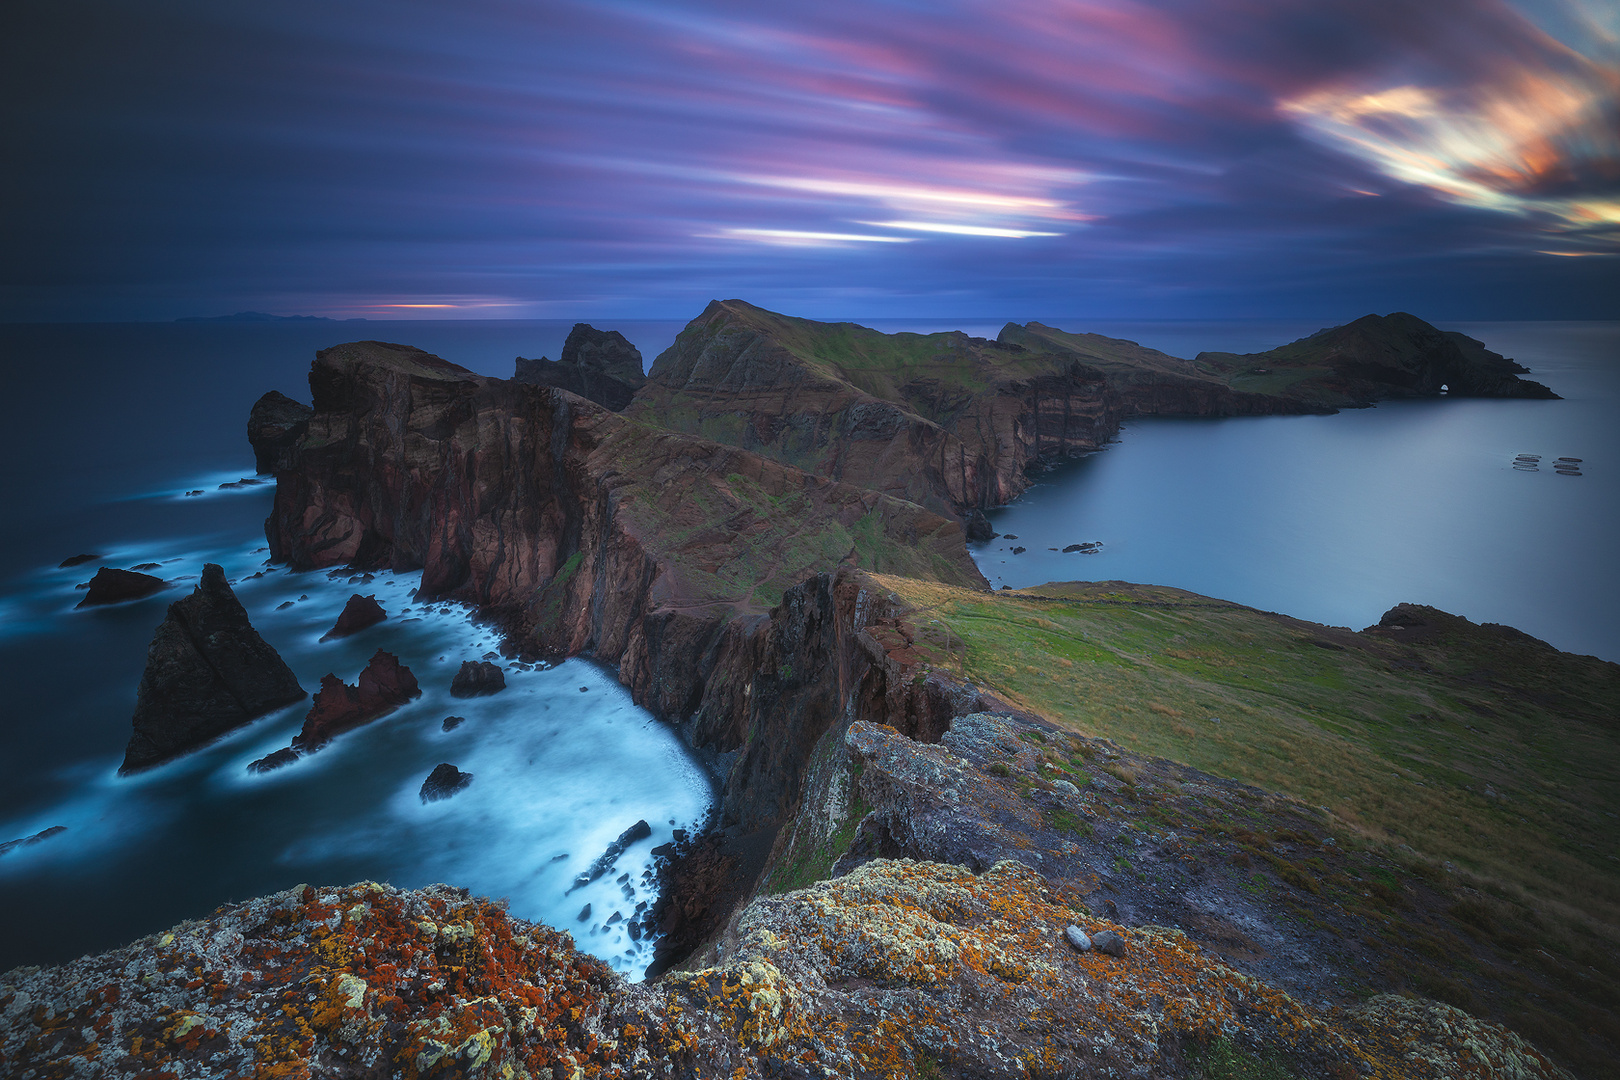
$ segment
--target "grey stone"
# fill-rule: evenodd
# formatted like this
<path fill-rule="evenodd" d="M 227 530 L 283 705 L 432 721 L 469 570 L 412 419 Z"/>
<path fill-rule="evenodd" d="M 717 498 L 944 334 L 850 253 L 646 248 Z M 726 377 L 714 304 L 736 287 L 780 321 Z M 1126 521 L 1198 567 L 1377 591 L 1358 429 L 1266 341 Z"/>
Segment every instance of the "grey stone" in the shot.
<path fill-rule="evenodd" d="M 1083 953 L 1091 950 L 1093 946 L 1091 938 L 1077 926 L 1070 925 L 1064 929 L 1064 935 L 1070 945 L 1078 951 Z"/>

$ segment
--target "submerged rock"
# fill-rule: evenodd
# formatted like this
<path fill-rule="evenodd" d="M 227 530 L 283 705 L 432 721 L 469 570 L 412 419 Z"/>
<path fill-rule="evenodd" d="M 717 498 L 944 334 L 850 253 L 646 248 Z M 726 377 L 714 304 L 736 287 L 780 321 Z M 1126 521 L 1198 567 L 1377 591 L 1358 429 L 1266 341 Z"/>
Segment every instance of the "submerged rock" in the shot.
<path fill-rule="evenodd" d="M 285 747 L 252 762 L 247 767 L 248 771 L 256 774 L 269 772 L 296 761 L 302 756 L 299 751 L 289 746 Z"/>
<path fill-rule="evenodd" d="M 448 798 L 462 790 L 470 784 L 473 778 L 473 774 L 462 772 L 454 764 L 440 763 L 422 784 L 419 797 L 424 804 Z"/>
<path fill-rule="evenodd" d="M 32 846 L 61 833 L 66 831 L 66 827 L 58 825 L 50 827 L 30 836 L 13 840 L 5 843 L 0 843 L 0 857 L 22 847 Z"/>
<path fill-rule="evenodd" d="M 596 880 L 608 872 L 614 865 L 619 857 L 635 842 L 650 837 L 651 831 L 649 824 L 644 820 L 639 820 L 623 832 L 591 865 L 587 871 L 577 876 L 569 891 L 579 888 Z"/>
<path fill-rule="evenodd" d="M 197 747 L 245 723 L 307 696 L 291 669 L 251 625 L 247 613 L 227 583 L 220 565 L 206 563 L 200 583 L 190 596 L 171 604 L 149 647 L 146 667 L 138 687 L 132 734 L 120 772 L 124 774 L 161 763 Z"/>
<path fill-rule="evenodd" d="M 337 735 L 383 715 L 419 696 L 421 691 L 413 673 L 392 654 L 379 649 L 361 673 L 356 686 L 346 685 L 334 673 L 325 675 L 299 735 L 292 742 L 293 749 L 309 752 L 319 749 Z"/>
<path fill-rule="evenodd" d="M 445 732 L 451 732 L 465 722 L 465 718 L 460 716 L 448 716 L 442 721 L 441 730 Z"/>
<path fill-rule="evenodd" d="M 306 431 L 314 409 L 276 391 L 269 391 L 252 406 L 247 427 L 248 439 L 254 451 L 256 470 L 259 474 L 271 473 L 284 466 L 291 448 Z"/>
<path fill-rule="evenodd" d="M 350 635 L 385 620 L 387 616 L 386 612 L 377 601 L 374 595 L 352 594 L 332 628 L 319 639 L 323 642 Z"/>
<path fill-rule="evenodd" d="M 505 689 L 505 681 L 503 669 L 489 661 L 465 661 L 452 681 L 451 692 L 452 696 L 461 698 L 490 695 Z"/>
<path fill-rule="evenodd" d="M 78 554 L 65 559 L 59 564 L 58 569 L 64 569 L 74 567 L 92 561 L 100 557 L 94 554 Z"/>
<path fill-rule="evenodd" d="M 87 595 L 76 607 L 81 607 L 117 603 L 142 598 L 164 589 L 168 585 L 162 579 L 145 574 L 116 568 L 101 567 L 89 583 Z"/>

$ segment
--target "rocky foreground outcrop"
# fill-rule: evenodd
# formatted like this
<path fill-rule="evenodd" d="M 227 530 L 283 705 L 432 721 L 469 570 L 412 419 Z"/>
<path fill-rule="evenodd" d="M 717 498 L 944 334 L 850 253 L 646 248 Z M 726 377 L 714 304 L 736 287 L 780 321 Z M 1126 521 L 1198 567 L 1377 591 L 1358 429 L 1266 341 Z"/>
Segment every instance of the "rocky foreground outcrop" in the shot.
<path fill-rule="evenodd" d="M 677 1077 L 909 1078 L 918 1076 L 1203 1077 L 1199 1062 L 1212 1048 L 1256 1050 L 1312 1076 L 1424 1079 L 1470 1076 L 1561 1077 L 1561 1071 L 1514 1034 L 1443 1004 L 1383 995 L 1351 1009 L 1319 1008 L 1231 969 L 1173 929 L 1125 926 L 1090 914 L 1079 900 L 1020 863 L 1000 862 L 979 876 L 954 866 L 903 860 L 873 862 L 842 878 L 754 903 L 742 914 L 731 956 L 714 966 L 631 986 L 556 930 L 515 920 L 500 905 L 441 886 L 407 892 L 370 882 L 339 889 L 306 886 L 238 905 L 114 951 L 51 969 L 16 969 L 0 981 L 0 1071 L 19 1080 L 72 1075 L 224 1077 Z M 1118 934 L 1125 956 L 1075 952 L 1063 934 L 1072 924 L 1093 935 Z"/>
<path fill-rule="evenodd" d="M 566 340 L 559 360 L 516 358 L 514 381 L 550 386 L 569 391 L 616 411 L 622 411 L 631 401 L 635 393 L 646 381 L 641 353 L 617 331 L 602 331 L 581 322 L 575 325 Z"/>
<path fill-rule="evenodd" d="M 231 589 L 219 564 L 205 564 L 200 583 L 190 596 L 171 604 L 149 647 L 146 667 L 138 687 L 132 734 L 120 772 L 125 774 L 156 765 L 189 751 L 253 719 L 307 696 L 288 665 L 251 625 L 246 611 Z"/>

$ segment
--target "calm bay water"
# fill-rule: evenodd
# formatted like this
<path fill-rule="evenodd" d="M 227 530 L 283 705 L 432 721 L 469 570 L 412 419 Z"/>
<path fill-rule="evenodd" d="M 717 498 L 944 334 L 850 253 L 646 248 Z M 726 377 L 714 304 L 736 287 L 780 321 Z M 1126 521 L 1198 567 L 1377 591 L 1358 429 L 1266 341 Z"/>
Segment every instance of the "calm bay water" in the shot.
<path fill-rule="evenodd" d="M 1365 627 L 1399 601 L 1429 604 L 1478 621 L 1510 624 L 1564 649 L 1620 661 L 1620 447 L 1620 323 L 1498 323 L 1450 325 L 1517 359 L 1566 399 L 1559 401 L 1442 400 L 1392 403 L 1326 416 L 1201 420 L 1145 419 L 1127 423 L 1115 445 L 1047 473 L 1019 502 L 989 515 L 997 531 L 1018 537 L 974 546 L 974 556 L 992 584 L 1024 587 L 1054 580 L 1121 580 L 1170 585 L 1332 625 Z M 1140 324 L 1091 327 L 1187 357 L 1202 349 L 1254 350 L 1318 329 L 1300 324 Z M 1556 475 L 1551 462 L 1561 456 L 1583 458 L 1580 477 Z M 1048 550 L 1090 540 L 1104 543 L 1100 555 L 1069 554 Z M 1543 457 L 1536 473 L 1512 468 L 1519 453 Z"/>
<path fill-rule="evenodd" d="M 704 817 L 712 796 L 706 779 L 671 731 L 632 704 L 609 673 L 580 660 L 548 670 L 509 670 L 507 692 L 471 702 L 447 697 L 458 663 L 493 651 L 495 639 L 456 607 L 413 603 L 414 575 L 379 575 L 367 585 L 264 566 L 262 526 L 269 488 L 219 491 L 218 484 L 252 473 L 244 426 L 250 403 L 270 388 L 307 401 L 306 371 L 315 348 L 363 337 L 412 343 L 485 374 L 509 376 L 514 355 L 557 357 L 570 322 L 0 326 L 0 363 L 8 391 L 0 441 L 0 664 L 8 694 L 0 725 L 0 842 L 61 824 L 68 832 L 0 858 L 0 965 L 60 961 L 204 914 L 218 904 L 307 881 L 337 883 L 370 877 L 410 886 L 439 880 L 511 899 L 513 913 L 573 930 L 580 943 L 633 975 L 646 966 L 648 950 L 603 920 L 653 898 L 642 880 L 651 847 Z M 1507 622 L 1563 647 L 1620 660 L 1615 544 L 1620 485 L 1620 324 L 1495 324 L 1457 327 L 1531 366 L 1566 402 L 1410 402 L 1326 417 L 1134 422 L 1108 450 L 1049 473 L 1022 501 L 993 515 L 998 529 L 1021 539 L 980 546 L 974 555 L 995 584 L 1114 578 L 1169 584 L 1333 624 L 1363 626 L 1402 599 L 1434 604 L 1477 620 Z M 205 560 L 224 564 L 257 626 L 312 691 L 327 670 L 352 680 L 375 648 L 394 650 L 421 679 L 425 697 L 290 768 L 253 778 L 244 764 L 289 741 L 308 705 L 293 706 L 187 758 L 130 780 L 116 778 L 147 644 L 168 603 L 190 590 Z M 1176 354 L 1265 349 L 1320 328 L 1303 322 L 1085 324 L 1049 318 L 1052 324 L 1124 337 Z M 79 584 L 100 564 L 126 567 L 151 560 L 174 588 L 137 603 L 76 612 Z M 352 639 L 317 641 L 353 591 L 376 593 L 391 619 Z M 604 880 L 570 894 L 571 879 L 638 817 L 655 828 Z M 423 806 L 416 789 L 441 760 L 475 774 L 473 785 L 452 800 Z M 1509 461 L 1520 452 L 1584 457 L 1582 478 L 1513 471 Z M 682 324 L 614 322 L 651 360 Z M 883 331 L 959 329 L 994 337 L 1000 321 L 920 322 L 874 322 Z M 1062 555 L 1046 548 L 1102 539 L 1102 555 Z M 60 560 L 82 551 L 103 557 L 83 568 L 57 570 Z M 467 721 L 447 734 L 440 722 L 450 714 Z"/>

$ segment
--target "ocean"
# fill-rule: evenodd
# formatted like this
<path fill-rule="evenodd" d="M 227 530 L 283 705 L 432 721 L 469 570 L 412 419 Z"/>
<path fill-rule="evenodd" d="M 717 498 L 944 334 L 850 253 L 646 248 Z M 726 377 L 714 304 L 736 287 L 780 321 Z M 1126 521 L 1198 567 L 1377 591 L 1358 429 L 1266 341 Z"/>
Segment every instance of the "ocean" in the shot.
<path fill-rule="evenodd" d="M 0 967 L 56 962 L 132 940 L 223 903 L 307 882 L 337 884 L 370 877 L 409 887 L 439 880 L 509 900 L 513 914 L 554 924 L 634 978 L 651 959 L 649 946 L 607 919 L 653 901 L 650 848 L 701 822 L 712 804 L 711 783 L 672 730 L 635 705 L 609 672 L 585 660 L 507 673 L 509 689 L 486 699 L 450 699 L 447 687 L 460 662 L 495 652 L 495 637 L 458 606 L 414 602 L 415 575 L 294 574 L 264 563 L 269 486 L 221 487 L 253 473 L 243 427 L 252 401 L 271 388 L 307 401 L 307 368 L 316 348 L 364 337 L 415 344 L 484 374 L 510 376 L 515 355 L 558 357 L 569 322 L 0 325 L 8 410 L 0 434 L 6 514 L 0 522 L 0 664 L 9 700 L 0 727 L 0 843 L 61 824 L 67 831 L 0 857 Z M 1048 471 L 1020 502 L 991 515 L 998 530 L 1019 537 L 975 546 L 974 556 L 994 585 L 1114 578 L 1173 585 L 1330 624 L 1364 626 L 1397 601 L 1427 602 L 1476 620 L 1507 622 L 1563 648 L 1620 660 L 1615 544 L 1620 454 L 1620 323 L 1508 323 L 1453 326 L 1524 362 L 1567 400 L 1402 402 L 1325 417 L 1132 421 L 1106 450 Z M 296 733 L 308 703 L 282 710 L 193 755 L 130 779 L 117 778 L 147 644 L 168 603 L 189 591 L 206 561 L 221 562 L 256 625 L 312 692 L 329 670 L 351 682 L 375 648 L 393 650 L 421 680 L 424 697 L 294 765 L 261 777 L 244 767 Z M 1175 354 L 1266 349 L 1320 328 L 1303 322 L 1114 324 L 1045 318 L 1051 324 L 1129 338 Z M 135 603 L 78 611 L 79 586 L 100 566 L 149 563 L 174 587 Z M 351 592 L 375 593 L 390 619 L 352 639 L 318 642 Z M 579 890 L 571 882 L 625 828 L 644 818 L 654 835 L 629 849 L 610 874 Z M 440 761 L 475 775 L 469 788 L 445 802 L 421 804 L 417 788 Z M 625 333 L 650 362 L 682 326 L 678 322 L 602 322 Z M 958 329 L 993 337 L 1002 323 L 875 320 L 882 331 Z M 1580 477 L 1547 466 L 1558 456 L 1582 458 Z M 1096 556 L 1047 550 L 1102 540 Z M 1512 467 L 1517 454 L 1541 455 L 1536 471 Z M 98 559 L 68 570 L 57 564 L 81 552 Z"/>

